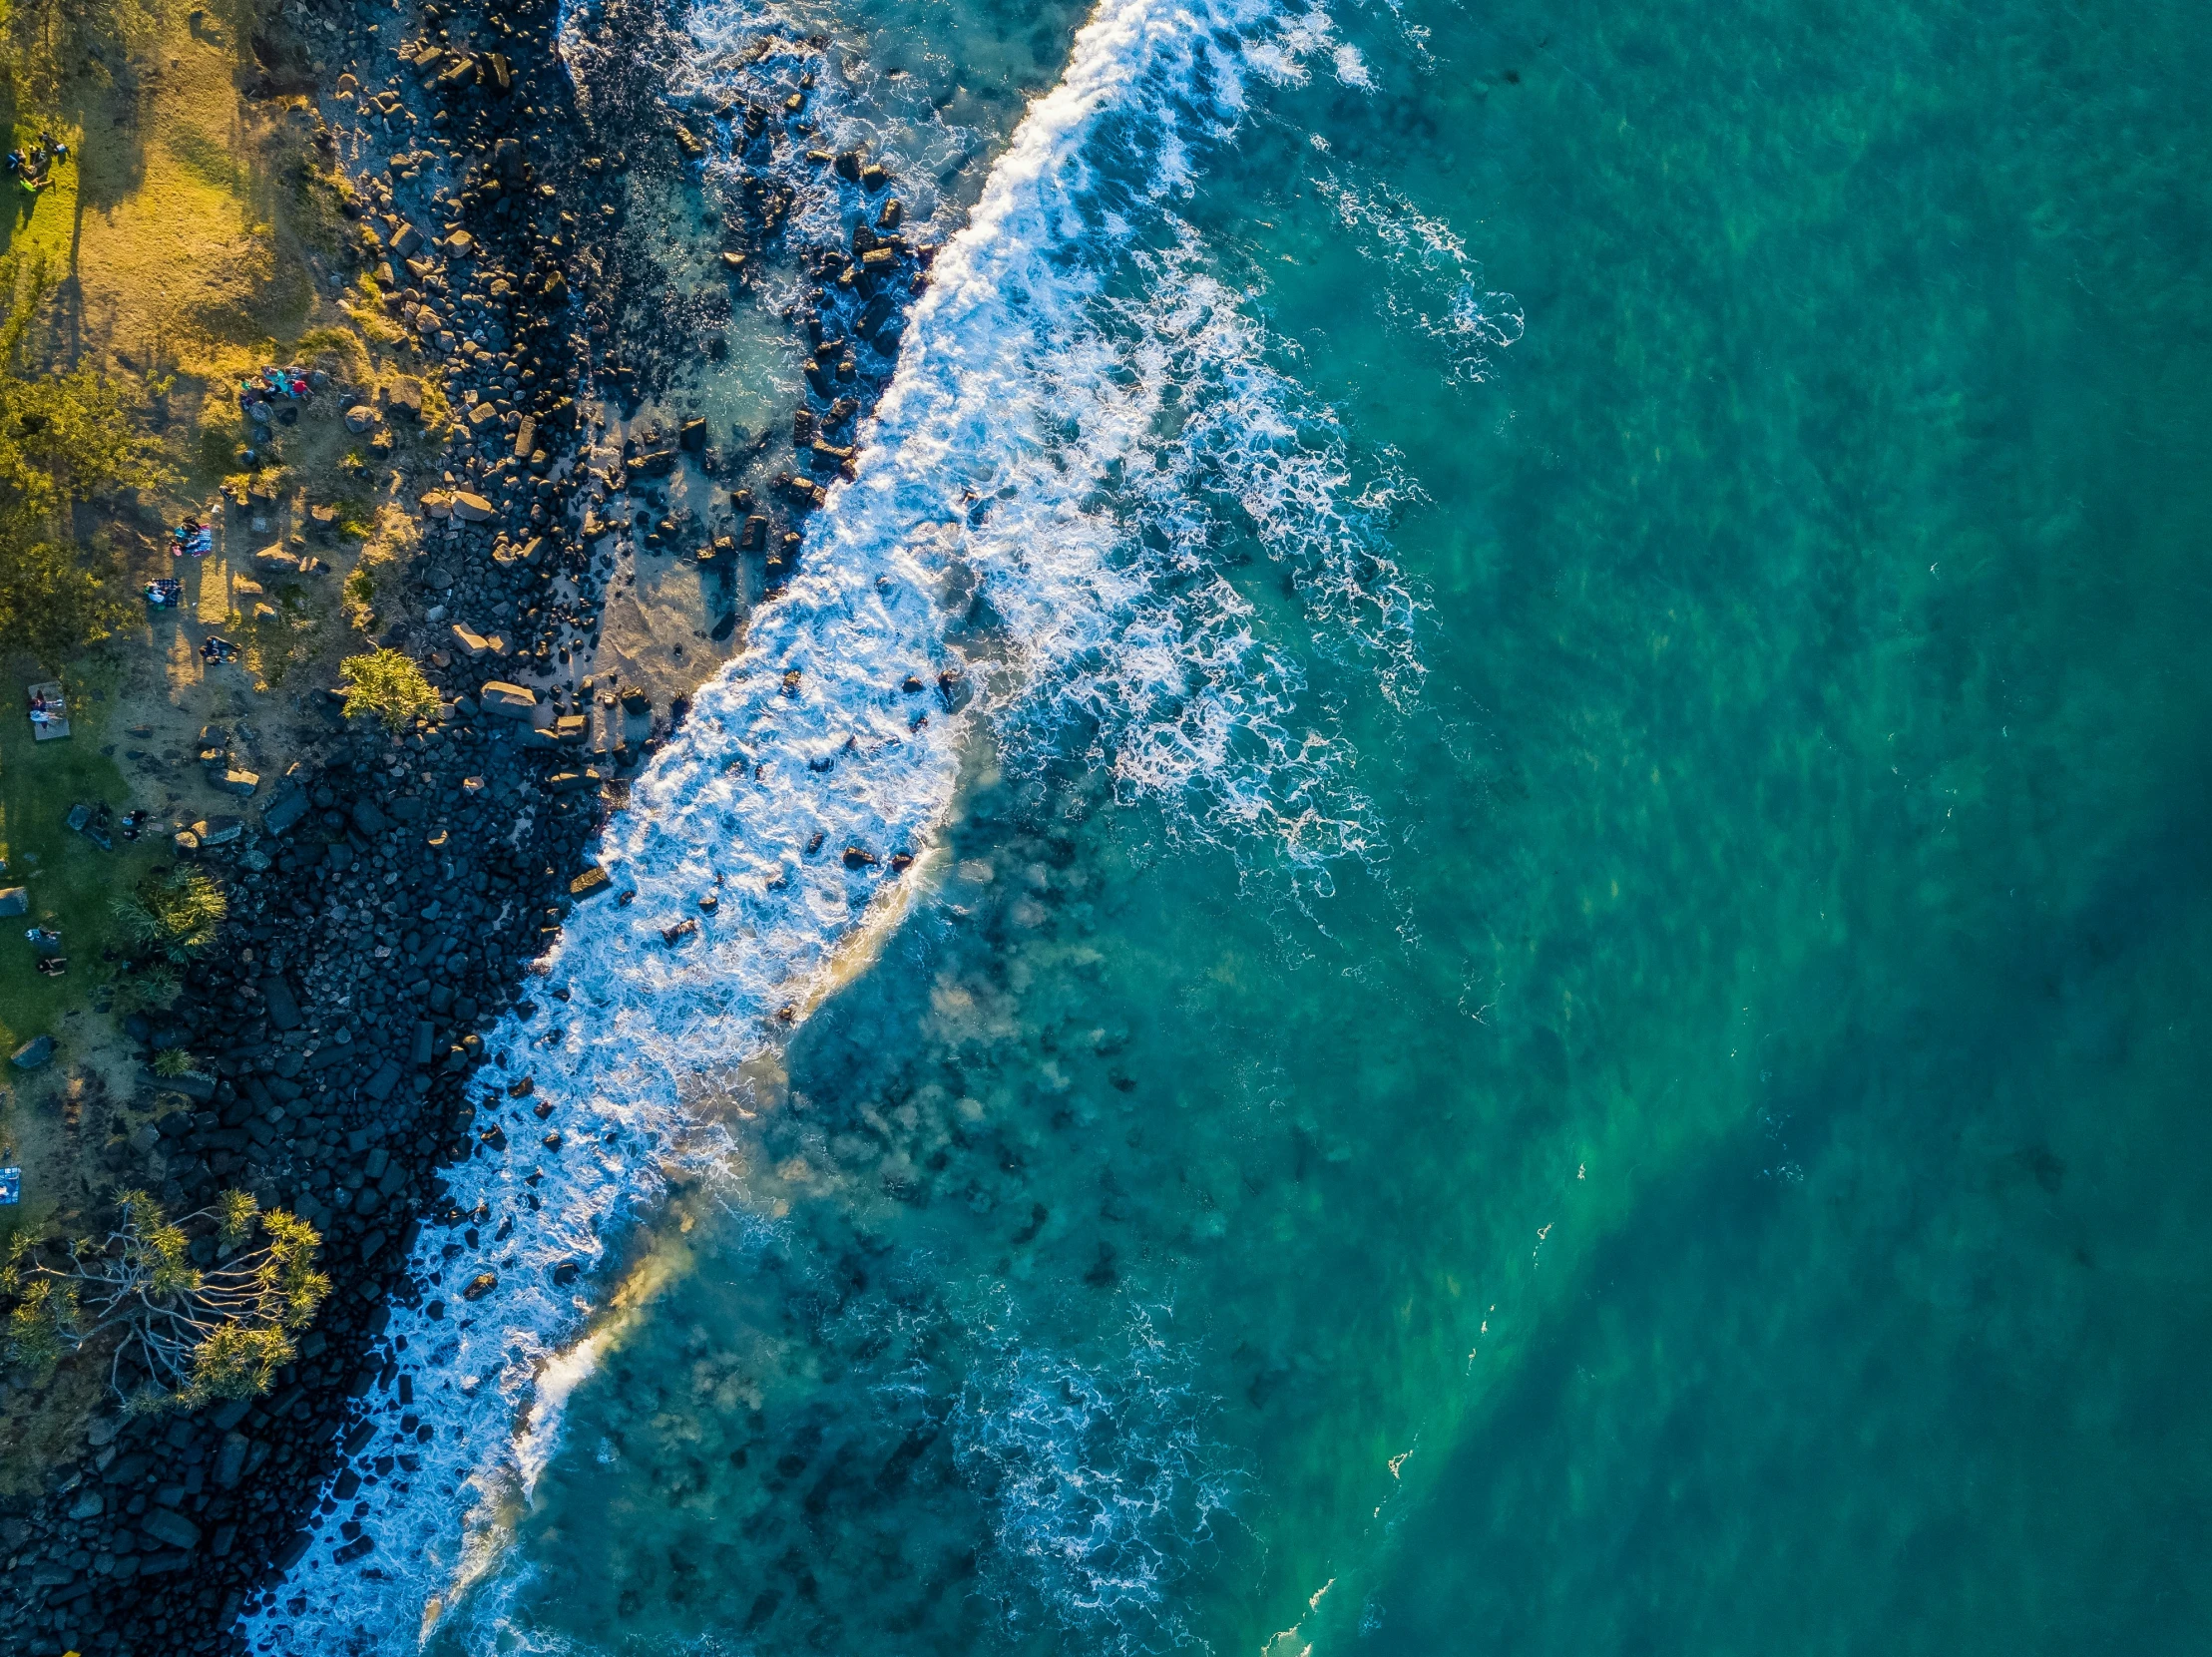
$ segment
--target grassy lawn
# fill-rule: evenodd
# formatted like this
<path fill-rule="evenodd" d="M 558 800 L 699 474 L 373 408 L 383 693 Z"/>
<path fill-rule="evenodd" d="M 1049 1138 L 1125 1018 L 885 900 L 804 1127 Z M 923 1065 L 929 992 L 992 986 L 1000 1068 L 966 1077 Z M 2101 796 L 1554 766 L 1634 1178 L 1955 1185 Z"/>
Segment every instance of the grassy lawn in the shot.
<path fill-rule="evenodd" d="M 74 734 L 67 740 L 36 743 L 27 717 L 21 672 L 0 685 L 0 855 L 8 864 L 0 886 L 28 886 L 33 912 L 0 924 L 0 1055 L 41 1034 L 54 1034 L 67 1049 L 62 1015 L 85 1004 L 110 970 L 99 958 L 112 933 L 109 902 L 161 860 L 168 847 L 161 836 L 131 844 L 118 837 L 114 854 L 66 828 L 66 813 L 78 801 L 105 801 L 119 820 L 131 796 L 117 765 L 100 751 L 111 702 L 92 700 L 98 680 L 65 679 Z M 35 951 L 22 935 L 32 923 L 60 929 L 72 971 L 56 979 L 34 972 Z"/>

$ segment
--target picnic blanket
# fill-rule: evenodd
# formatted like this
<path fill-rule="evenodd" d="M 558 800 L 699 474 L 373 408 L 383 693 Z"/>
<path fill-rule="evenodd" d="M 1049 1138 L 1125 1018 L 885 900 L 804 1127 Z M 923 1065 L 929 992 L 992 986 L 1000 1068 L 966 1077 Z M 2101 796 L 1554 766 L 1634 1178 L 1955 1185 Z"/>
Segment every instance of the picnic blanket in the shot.
<path fill-rule="evenodd" d="M 45 681 L 27 686 L 26 704 L 31 720 L 35 741 L 45 741 L 67 738 L 70 734 L 67 709 L 60 681 Z"/>

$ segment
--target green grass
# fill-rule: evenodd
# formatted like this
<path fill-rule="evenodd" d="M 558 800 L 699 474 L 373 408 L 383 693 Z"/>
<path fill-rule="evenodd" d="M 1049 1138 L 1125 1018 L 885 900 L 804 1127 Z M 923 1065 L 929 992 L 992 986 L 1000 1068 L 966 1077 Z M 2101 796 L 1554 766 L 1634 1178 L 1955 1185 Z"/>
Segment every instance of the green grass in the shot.
<path fill-rule="evenodd" d="M 65 677 L 74 734 L 67 740 L 36 744 L 25 713 L 20 673 L 0 685 L 0 854 L 8 865 L 0 886 L 29 886 L 31 915 L 0 919 L 0 1054 L 42 1034 L 61 1035 L 63 1013 L 86 1002 L 109 972 L 99 955 L 116 938 L 109 903 L 159 861 L 166 845 L 158 838 L 129 844 L 118 838 L 112 854 L 66 828 L 66 814 L 77 801 L 105 801 L 120 818 L 131 797 L 119 767 L 101 751 L 110 703 L 90 699 L 95 683 Z M 22 934 L 33 923 L 60 929 L 72 971 L 59 978 L 42 977 L 35 972 L 35 953 Z"/>

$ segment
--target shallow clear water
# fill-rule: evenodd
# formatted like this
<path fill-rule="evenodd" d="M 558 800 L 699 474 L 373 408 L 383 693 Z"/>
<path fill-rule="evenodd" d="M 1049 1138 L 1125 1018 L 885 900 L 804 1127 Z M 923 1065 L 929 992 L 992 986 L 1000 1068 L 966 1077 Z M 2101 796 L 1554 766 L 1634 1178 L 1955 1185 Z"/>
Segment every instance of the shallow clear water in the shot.
<path fill-rule="evenodd" d="M 727 1157 L 688 1170 L 643 1237 L 635 1314 L 611 1329 L 499 1563 L 432 1636 L 436 1651 L 2193 1651 L 2212 1622 L 2212 1453 L 2198 1397 L 2209 1340 L 2206 770 L 2212 316 L 2204 282 L 2207 35 L 2190 7 L 1407 4 L 1238 23 L 1242 108 L 1210 68 L 1171 84 L 1158 122 L 1104 120 L 1079 146 L 1098 209 L 1064 251 L 1075 293 L 1033 348 L 1074 360 L 971 509 L 955 642 L 999 664 L 923 894 L 789 1041 L 724 1079 Z M 1026 38 L 959 123 L 986 157 L 1060 65 L 1075 18 L 972 16 L 947 45 Z M 939 11 L 880 7 L 845 24 L 885 68 L 923 60 Z M 1106 517 L 1121 532 L 1080 585 L 1051 562 Z M 991 512 L 1037 530 L 1032 570 L 991 539 Z M 1056 631 L 1083 593 L 1123 632 Z M 964 82 L 940 46 L 931 100 Z"/>

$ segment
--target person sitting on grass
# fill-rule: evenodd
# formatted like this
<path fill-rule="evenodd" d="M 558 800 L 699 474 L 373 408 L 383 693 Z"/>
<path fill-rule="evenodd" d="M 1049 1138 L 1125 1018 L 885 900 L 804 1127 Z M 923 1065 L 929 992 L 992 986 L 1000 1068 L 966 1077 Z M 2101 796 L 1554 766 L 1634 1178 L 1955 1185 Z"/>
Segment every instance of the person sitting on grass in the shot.
<path fill-rule="evenodd" d="M 65 976 L 68 969 L 67 957 L 56 957 L 43 958 L 35 963 L 35 970 L 42 976 L 52 977 Z"/>
<path fill-rule="evenodd" d="M 30 715 L 33 725 L 43 725 L 56 721 L 60 716 L 59 710 L 41 693 L 33 696 Z"/>
<path fill-rule="evenodd" d="M 213 530 L 195 520 L 188 520 L 171 531 L 170 544 L 172 558 L 204 557 L 214 550 Z"/>

